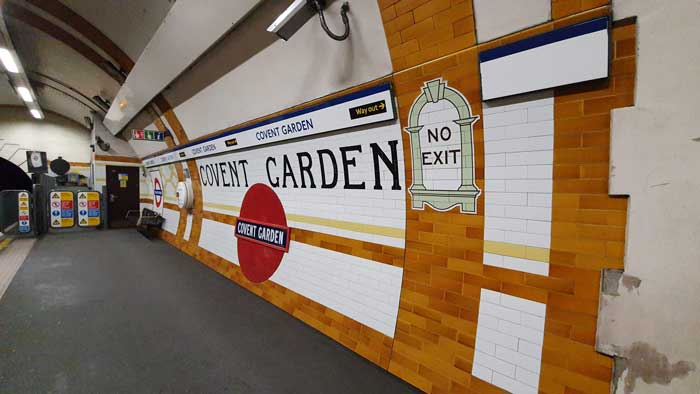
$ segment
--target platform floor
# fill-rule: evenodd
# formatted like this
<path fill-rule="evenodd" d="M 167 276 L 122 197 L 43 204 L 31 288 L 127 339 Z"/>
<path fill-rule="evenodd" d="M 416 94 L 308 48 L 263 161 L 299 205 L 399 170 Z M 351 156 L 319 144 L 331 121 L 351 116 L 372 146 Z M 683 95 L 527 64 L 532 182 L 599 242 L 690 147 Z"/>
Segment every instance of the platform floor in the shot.
<path fill-rule="evenodd" d="M 133 230 L 110 230 L 45 236 L 37 241 L 0 300 L 0 393 L 286 393 L 413 393 L 419 391 L 379 368 L 293 317 L 240 287 L 162 241 L 148 241 Z"/>

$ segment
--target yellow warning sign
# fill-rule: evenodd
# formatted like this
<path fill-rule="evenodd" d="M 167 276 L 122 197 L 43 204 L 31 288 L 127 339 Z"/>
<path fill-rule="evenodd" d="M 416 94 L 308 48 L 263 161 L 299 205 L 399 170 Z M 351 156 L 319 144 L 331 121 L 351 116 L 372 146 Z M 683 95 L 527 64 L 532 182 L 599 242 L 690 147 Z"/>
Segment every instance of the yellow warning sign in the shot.
<path fill-rule="evenodd" d="M 80 222 L 81 225 L 83 225 L 87 224 L 87 221 L 83 218 Z"/>
<path fill-rule="evenodd" d="M 61 222 L 57 219 L 53 221 L 52 225 L 56 226 L 60 226 Z"/>
<path fill-rule="evenodd" d="M 28 206 L 27 202 L 24 202 L 24 201 L 20 203 L 20 207 L 24 208 Z"/>

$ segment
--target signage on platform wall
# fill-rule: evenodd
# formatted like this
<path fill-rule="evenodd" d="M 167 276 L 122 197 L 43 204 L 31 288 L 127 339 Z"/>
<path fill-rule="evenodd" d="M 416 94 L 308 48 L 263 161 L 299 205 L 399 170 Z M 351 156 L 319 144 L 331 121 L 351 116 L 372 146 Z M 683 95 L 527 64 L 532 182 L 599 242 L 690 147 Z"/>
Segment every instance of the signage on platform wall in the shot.
<path fill-rule="evenodd" d="M 159 141 L 163 142 L 166 133 L 162 131 L 155 130 L 151 130 L 133 129 L 132 132 L 132 140 Z"/>
<path fill-rule="evenodd" d="M 382 84 L 330 100 L 326 102 L 265 121 L 245 128 L 234 130 L 210 139 L 186 145 L 168 153 L 143 161 L 147 167 L 151 167 L 183 160 L 203 157 L 258 146 L 364 125 L 396 119 L 396 111 L 393 104 L 393 97 L 390 84 Z"/>
<path fill-rule="evenodd" d="M 406 203 L 403 150 L 400 125 L 393 123 L 366 129 L 262 147 L 258 149 L 208 157 L 196 161 L 203 195 L 203 206 L 205 210 L 237 215 L 248 189 L 258 183 L 266 185 L 275 192 L 284 206 L 290 226 L 371 242 L 403 248 L 405 244 L 405 227 Z"/>
<path fill-rule="evenodd" d="M 151 183 L 153 187 L 152 191 L 153 193 L 153 211 L 154 211 L 162 216 L 164 205 L 164 189 L 161 175 L 159 169 L 149 171 L 151 179 Z"/>
<path fill-rule="evenodd" d="M 75 226 L 74 213 L 74 194 L 70 191 L 51 191 L 49 205 L 50 203 L 50 223 L 52 228 L 67 228 Z"/>
<path fill-rule="evenodd" d="M 250 186 L 245 195 L 234 230 L 237 241 L 238 260 L 244 275 L 252 282 L 259 283 L 269 279 L 275 272 L 279 266 L 285 253 L 289 251 L 290 237 L 290 229 L 287 225 L 287 221 L 285 211 L 279 198 L 269 186 L 260 183 Z"/>
<path fill-rule="evenodd" d="M 19 233 L 28 233 L 31 231 L 30 218 L 30 197 L 28 192 L 18 192 L 18 213 Z"/>
<path fill-rule="evenodd" d="M 101 222 L 100 201 L 100 193 L 93 191 L 88 192 L 78 192 L 78 225 L 81 227 L 92 227 L 99 226 Z"/>
<path fill-rule="evenodd" d="M 476 213 L 476 200 L 480 193 L 475 183 L 475 171 L 473 141 L 473 126 L 479 119 L 479 115 L 473 115 L 469 103 L 459 91 L 448 86 L 447 82 L 439 78 L 425 83 L 420 95 L 416 98 L 410 110 L 408 124 L 405 130 L 410 136 L 413 176 L 413 183 L 409 190 L 411 194 L 413 209 L 422 210 L 426 204 L 440 211 L 448 210 L 458 205 L 461 213 Z"/>

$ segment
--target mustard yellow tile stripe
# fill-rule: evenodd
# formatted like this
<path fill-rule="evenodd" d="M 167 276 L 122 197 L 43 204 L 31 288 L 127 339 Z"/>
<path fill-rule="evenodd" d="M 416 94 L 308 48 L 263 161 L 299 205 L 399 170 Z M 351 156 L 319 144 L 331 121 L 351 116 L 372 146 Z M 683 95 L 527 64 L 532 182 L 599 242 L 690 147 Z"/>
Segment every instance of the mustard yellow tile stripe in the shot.
<path fill-rule="evenodd" d="M 204 203 L 203 206 L 206 210 L 206 208 L 217 209 L 227 211 L 231 213 L 237 214 L 240 213 L 240 207 L 235 206 L 231 205 L 215 203 Z"/>
<path fill-rule="evenodd" d="M 405 230 L 391 227 L 352 222 L 333 219 L 322 218 L 295 214 L 287 214 L 287 219 L 291 221 L 328 227 L 368 234 L 384 236 L 395 238 L 403 239 L 405 235 Z M 240 207 L 230 205 L 213 203 L 204 203 L 203 206 L 205 209 L 210 208 L 222 210 L 237 214 L 240 213 Z"/>
<path fill-rule="evenodd" d="M 484 240 L 484 252 L 487 253 L 495 254 L 519 258 L 548 263 L 549 261 L 550 250 L 547 248 L 536 247 L 503 242 Z"/>

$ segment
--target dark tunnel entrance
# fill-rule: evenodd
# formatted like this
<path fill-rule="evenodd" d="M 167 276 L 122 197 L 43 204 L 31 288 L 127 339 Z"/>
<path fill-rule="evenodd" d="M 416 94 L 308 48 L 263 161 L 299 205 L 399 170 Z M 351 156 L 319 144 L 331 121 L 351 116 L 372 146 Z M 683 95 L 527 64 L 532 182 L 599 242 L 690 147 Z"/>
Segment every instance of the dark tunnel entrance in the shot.
<path fill-rule="evenodd" d="M 20 167 L 9 161 L 3 158 L 0 158 L 0 192 L 6 190 L 23 190 L 32 191 L 32 182 L 30 178 Z"/>

